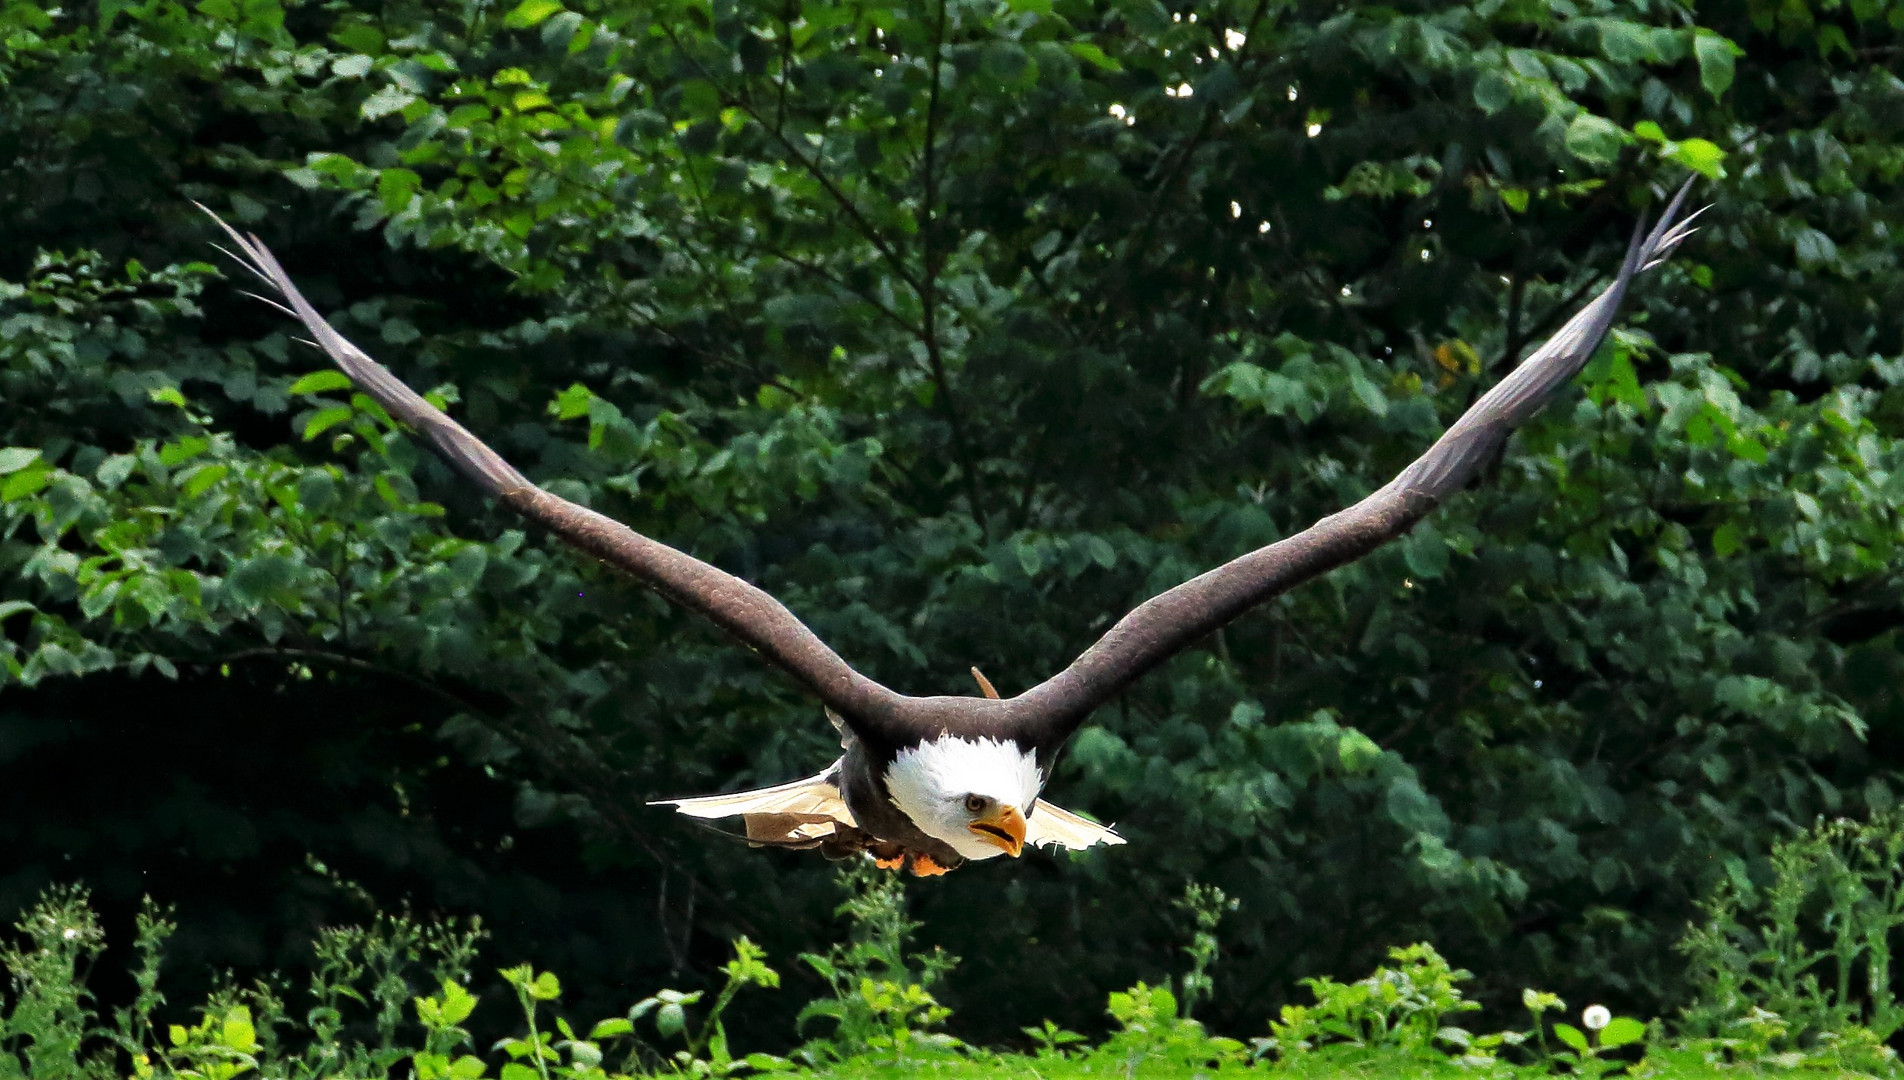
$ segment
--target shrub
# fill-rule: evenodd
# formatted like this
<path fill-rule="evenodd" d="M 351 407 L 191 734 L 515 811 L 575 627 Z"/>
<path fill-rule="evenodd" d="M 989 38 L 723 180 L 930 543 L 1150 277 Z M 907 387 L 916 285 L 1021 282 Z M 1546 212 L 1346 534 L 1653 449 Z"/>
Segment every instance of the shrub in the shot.
<path fill-rule="evenodd" d="M 1746 1059 L 1766 1058 L 1794 1065 L 1807 1062 L 1857 1068 L 1890 1067 L 1897 1055 L 1884 1045 L 1904 1024 L 1891 961 L 1891 936 L 1904 921 L 1904 815 L 1890 811 L 1861 824 L 1843 818 L 1825 823 L 1773 847 L 1769 882 L 1754 885 L 1740 867 L 1722 881 L 1702 905 L 1702 916 L 1679 942 L 1697 996 L 1681 1013 L 1686 1030 L 1719 1055 Z"/>

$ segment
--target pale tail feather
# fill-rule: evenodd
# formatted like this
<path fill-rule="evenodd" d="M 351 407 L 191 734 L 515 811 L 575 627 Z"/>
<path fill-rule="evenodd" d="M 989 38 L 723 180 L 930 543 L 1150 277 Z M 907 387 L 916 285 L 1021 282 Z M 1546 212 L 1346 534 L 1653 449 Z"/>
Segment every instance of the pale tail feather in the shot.
<path fill-rule="evenodd" d="M 671 800 L 657 800 L 649 805 L 672 805 L 680 812 L 697 818 L 712 819 L 749 814 L 784 814 L 830 818 L 852 827 L 858 826 L 833 779 L 836 771 L 830 769 L 819 775 L 768 788 L 709 796 Z"/>
<path fill-rule="evenodd" d="M 1027 819 L 1026 844 L 1058 846 L 1080 851 L 1096 844 L 1119 845 L 1127 842 L 1110 828 L 1092 822 L 1041 799 L 1036 804 L 1035 810 Z"/>

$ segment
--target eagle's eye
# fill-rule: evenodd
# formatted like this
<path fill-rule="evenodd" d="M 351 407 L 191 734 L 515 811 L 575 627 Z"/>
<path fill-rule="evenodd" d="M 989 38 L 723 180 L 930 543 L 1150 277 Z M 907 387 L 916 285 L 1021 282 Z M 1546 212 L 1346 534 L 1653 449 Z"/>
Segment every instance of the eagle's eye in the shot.
<path fill-rule="evenodd" d="M 989 800 L 979 794 L 969 794 L 964 801 L 964 806 L 970 812 L 977 813 L 982 811 L 987 807 Z"/>

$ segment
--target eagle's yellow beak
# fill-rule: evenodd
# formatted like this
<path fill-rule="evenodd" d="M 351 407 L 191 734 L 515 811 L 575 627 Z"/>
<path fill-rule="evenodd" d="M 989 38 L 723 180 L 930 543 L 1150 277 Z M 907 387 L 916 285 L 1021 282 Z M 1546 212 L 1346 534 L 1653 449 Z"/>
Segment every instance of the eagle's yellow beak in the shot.
<path fill-rule="evenodd" d="M 968 827 L 983 840 L 998 847 L 1010 856 L 1017 857 L 1021 855 L 1027 830 L 1025 818 L 1015 806 L 999 804 L 986 811 Z"/>

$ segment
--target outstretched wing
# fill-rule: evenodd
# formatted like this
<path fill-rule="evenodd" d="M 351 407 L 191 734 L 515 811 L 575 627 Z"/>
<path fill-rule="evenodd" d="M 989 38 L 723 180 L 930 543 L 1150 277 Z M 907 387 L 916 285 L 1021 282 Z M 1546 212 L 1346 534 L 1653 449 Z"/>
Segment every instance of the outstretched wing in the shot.
<path fill-rule="evenodd" d="M 1093 822 L 1040 798 L 1026 821 L 1025 844 L 1061 847 L 1073 850 L 1082 850 L 1098 844 L 1121 845 L 1127 842 L 1110 828 Z"/>
<path fill-rule="evenodd" d="M 1691 232 L 1691 219 L 1678 216 L 1693 180 L 1689 179 L 1676 193 L 1652 231 L 1640 221 L 1615 280 L 1456 421 L 1421 457 L 1385 486 L 1352 507 L 1320 521 L 1300 533 L 1240 557 L 1146 601 L 1122 619 L 1063 671 L 1009 703 L 1022 711 L 1018 721 L 1046 746 L 1066 738 L 1091 711 L 1151 668 L 1249 610 L 1299 584 L 1360 557 L 1406 532 L 1442 501 L 1460 489 L 1515 429 L 1536 414 L 1579 372 L 1607 332 L 1634 276 L 1664 260 Z"/>
<path fill-rule="evenodd" d="M 806 685 L 859 735 L 890 746 L 947 731 L 1018 738 L 1048 747 L 1061 743 L 1094 709 L 1154 666 L 1252 608 L 1318 575 L 1362 556 L 1402 534 L 1463 485 L 1515 429 L 1539 411 L 1580 370 L 1608 330 L 1634 277 L 1663 260 L 1691 233 L 1690 218 L 1679 215 L 1692 180 L 1686 181 L 1650 232 L 1640 223 L 1615 280 L 1458 420 L 1416 461 L 1378 492 L 1300 533 L 1247 554 L 1148 600 L 1128 614 L 1062 672 L 1012 699 L 900 696 L 852 669 L 776 599 L 739 578 L 537 487 L 464 428 L 424 400 L 324 322 L 261 242 L 218 222 L 237 246 L 236 257 L 263 280 L 338 366 L 395 418 L 422 433 L 451 464 L 489 493 L 576 547 L 627 571 L 675 603 L 704 616 Z"/>
<path fill-rule="evenodd" d="M 395 418 L 423 435 L 456 470 L 522 515 L 545 526 L 568 543 L 630 573 L 678 605 L 697 612 L 806 684 L 823 702 L 849 717 L 890 706 L 897 695 L 855 671 L 775 598 L 751 584 L 687 554 L 653 540 L 616 521 L 539 488 L 474 435 L 410 388 L 332 328 L 302 295 L 278 261 L 256 237 L 240 233 L 206 209 L 238 248 L 230 254 L 278 294 L 283 303 L 260 296 L 299 320 L 319 348 L 366 393 Z"/>

